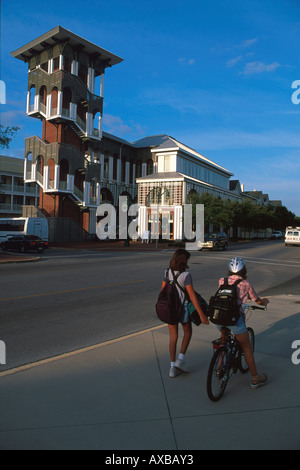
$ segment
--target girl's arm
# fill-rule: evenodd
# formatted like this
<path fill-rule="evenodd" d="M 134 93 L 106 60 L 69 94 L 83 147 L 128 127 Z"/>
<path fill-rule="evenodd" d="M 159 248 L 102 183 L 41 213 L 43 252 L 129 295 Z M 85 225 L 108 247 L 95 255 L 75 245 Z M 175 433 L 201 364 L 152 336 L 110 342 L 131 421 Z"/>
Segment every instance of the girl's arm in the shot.
<path fill-rule="evenodd" d="M 186 286 L 186 289 L 188 293 L 190 299 L 197 311 L 203 324 L 209 324 L 208 318 L 206 316 L 200 306 L 196 295 L 192 284 L 190 284 Z"/>

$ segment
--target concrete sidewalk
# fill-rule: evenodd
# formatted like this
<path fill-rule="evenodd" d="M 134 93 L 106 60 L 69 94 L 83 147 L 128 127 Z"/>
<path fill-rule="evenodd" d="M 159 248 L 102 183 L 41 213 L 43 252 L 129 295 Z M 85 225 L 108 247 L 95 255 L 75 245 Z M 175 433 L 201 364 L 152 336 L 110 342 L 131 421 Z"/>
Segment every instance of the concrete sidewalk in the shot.
<path fill-rule="evenodd" d="M 250 376 L 238 373 L 232 377 L 222 399 L 216 403 L 209 401 L 206 392 L 206 376 L 212 352 L 211 340 L 219 336 L 214 325 L 196 327 L 187 356 L 187 365 L 191 372 L 169 379 L 168 330 L 164 325 L 142 332 L 11 371 L 0 373 L 0 449 L 62 449 L 153 450 L 244 449 L 300 449 L 300 365 L 292 364 L 291 355 L 297 352 L 291 348 L 293 341 L 300 340 L 300 296 L 273 296 L 267 312 L 253 313 L 248 323 L 256 332 L 256 358 L 259 371 L 269 373 L 269 384 L 253 392 L 249 386 Z"/>

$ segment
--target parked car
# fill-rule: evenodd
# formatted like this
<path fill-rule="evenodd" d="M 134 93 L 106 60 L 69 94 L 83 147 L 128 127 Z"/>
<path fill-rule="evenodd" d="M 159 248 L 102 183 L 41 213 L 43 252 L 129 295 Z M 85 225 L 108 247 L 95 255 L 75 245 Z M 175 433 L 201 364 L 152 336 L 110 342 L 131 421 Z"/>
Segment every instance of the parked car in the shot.
<path fill-rule="evenodd" d="M 271 239 L 279 239 L 283 238 L 283 235 L 281 231 L 273 231 L 271 235 Z"/>
<path fill-rule="evenodd" d="M 213 250 L 218 250 L 220 247 L 224 250 L 228 248 L 228 240 L 227 236 L 225 232 L 210 232 L 212 233 L 205 234 L 204 237 L 204 241 L 203 246 L 199 249 L 205 248 Z"/>
<path fill-rule="evenodd" d="M 16 235 L 7 239 L 6 241 L 2 242 L 1 246 L 3 251 L 8 250 L 24 252 L 31 251 L 43 252 L 45 248 L 48 248 L 48 242 L 43 241 L 40 237 L 33 235 Z"/>

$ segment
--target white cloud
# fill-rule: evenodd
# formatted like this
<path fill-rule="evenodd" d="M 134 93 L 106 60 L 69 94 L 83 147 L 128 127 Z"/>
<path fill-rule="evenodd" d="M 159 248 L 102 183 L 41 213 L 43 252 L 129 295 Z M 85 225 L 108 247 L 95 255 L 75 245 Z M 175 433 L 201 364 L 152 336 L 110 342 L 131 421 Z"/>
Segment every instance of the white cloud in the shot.
<path fill-rule="evenodd" d="M 266 64 L 260 61 L 256 61 L 254 62 L 250 62 L 246 64 L 243 72 L 241 72 L 242 74 L 247 75 L 259 74 L 265 72 L 272 72 L 276 70 L 281 65 L 277 62 L 274 62 L 270 64 Z"/>
<path fill-rule="evenodd" d="M 128 139 L 135 138 L 143 135 L 147 131 L 138 123 L 133 123 L 125 124 L 123 120 L 118 116 L 108 114 L 104 114 L 103 121 L 103 127 L 105 131 L 111 134 L 119 136 L 127 136 Z"/>
<path fill-rule="evenodd" d="M 182 57 L 178 59 L 178 62 L 183 64 L 186 65 L 193 65 L 195 63 L 195 59 L 193 58 L 187 59 L 183 57 Z"/>
<path fill-rule="evenodd" d="M 250 47 L 258 41 L 258 38 L 254 38 L 249 40 L 244 40 L 241 44 L 240 46 L 241 48 L 245 48 Z"/>
<path fill-rule="evenodd" d="M 233 67 L 234 66 L 241 60 L 242 60 L 243 56 L 241 55 L 239 56 L 238 56 L 226 62 L 226 66 L 229 68 Z"/>

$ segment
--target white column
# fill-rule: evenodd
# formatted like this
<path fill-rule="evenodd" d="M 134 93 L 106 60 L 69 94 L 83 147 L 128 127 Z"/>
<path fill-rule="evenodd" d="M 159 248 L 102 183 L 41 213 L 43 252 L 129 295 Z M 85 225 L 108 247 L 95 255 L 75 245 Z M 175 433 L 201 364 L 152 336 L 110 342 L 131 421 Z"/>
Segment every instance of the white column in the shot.
<path fill-rule="evenodd" d="M 60 55 L 59 58 L 59 70 L 63 70 L 63 55 Z"/>
<path fill-rule="evenodd" d="M 100 97 L 101 97 L 105 96 L 103 95 L 104 89 L 104 73 L 101 74 L 100 89 Z"/>
<path fill-rule="evenodd" d="M 27 115 L 30 111 L 30 91 L 28 91 L 27 94 L 27 98 L 26 111 Z"/>
<path fill-rule="evenodd" d="M 54 189 L 59 189 L 59 175 L 60 165 L 56 164 L 55 163 L 54 174 Z"/>
<path fill-rule="evenodd" d="M 34 100 L 34 108 L 35 112 L 37 110 L 39 110 L 40 97 L 39 94 L 36 94 Z"/>
<path fill-rule="evenodd" d="M 36 163 L 32 163 L 31 168 L 31 178 L 32 180 L 36 180 L 37 174 L 37 172 Z"/>
<path fill-rule="evenodd" d="M 46 115 L 46 119 L 47 118 L 51 117 L 52 113 L 52 94 L 48 94 L 47 97 Z"/>
<path fill-rule="evenodd" d="M 88 88 L 90 92 L 94 94 L 95 90 L 95 79 L 94 68 L 90 67 L 88 67 Z"/>
<path fill-rule="evenodd" d="M 25 157 L 24 164 L 24 170 L 23 174 L 24 176 L 23 175 L 25 182 L 27 178 L 27 171 L 28 163 L 28 159 L 29 158 Z"/>
<path fill-rule="evenodd" d="M 51 58 L 48 62 L 48 72 L 49 74 L 53 73 L 54 66 L 53 63 L 53 58 Z"/>
<path fill-rule="evenodd" d="M 43 178 L 43 189 L 46 190 L 49 188 L 49 168 L 47 164 L 45 167 L 44 165 Z"/>
<path fill-rule="evenodd" d="M 62 114 L 62 91 L 58 91 L 58 97 L 57 110 L 57 114 L 60 115 Z"/>

